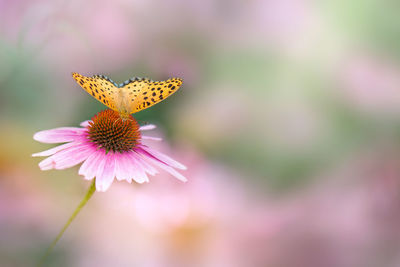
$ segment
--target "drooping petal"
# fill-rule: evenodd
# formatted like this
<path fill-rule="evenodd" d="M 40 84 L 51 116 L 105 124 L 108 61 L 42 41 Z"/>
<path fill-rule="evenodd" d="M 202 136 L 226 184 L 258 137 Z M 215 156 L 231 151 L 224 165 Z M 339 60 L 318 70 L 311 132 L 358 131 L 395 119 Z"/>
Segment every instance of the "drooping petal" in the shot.
<path fill-rule="evenodd" d="M 96 189 L 101 192 L 104 192 L 109 188 L 113 181 L 115 176 L 115 160 L 114 153 L 110 152 L 102 159 L 101 164 L 99 167 L 96 177 Z"/>
<path fill-rule="evenodd" d="M 136 158 L 142 166 L 145 172 L 149 173 L 149 174 L 154 176 L 154 175 L 158 173 L 158 171 L 151 165 L 144 160 L 142 156 L 138 155 L 137 154 Z"/>
<path fill-rule="evenodd" d="M 134 166 L 129 166 L 131 165 L 131 161 L 129 156 L 125 153 L 116 153 L 115 158 L 116 156 L 116 160 L 115 171 L 117 180 L 120 181 L 125 180 L 131 183 L 134 175 L 132 175 L 132 170 L 131 172 L 130 168 L 134 168 Z"/>
<path fill-rule="evenodd" d="M 155 137 L 145 136 L 142 135 L 141 138 L 145 140 L 161 141 L 162 141 L 162 138 Z"/>
<path fill-rule="evenodd" d="M 142 155 L 145 159 L 149 161 L 155 165 L 166 171 L 178 179 L 184 182 L 188 181 L 186 180 L 188 179 L 178 172 L 173 168 L 158 160 L 153 157 L 150 157 L 142 154 Z"/>
<path fill-rule="evenodd" d="M 79 170 L 79 175 L 83 175 L 86 180 L 90 180 L 94 178 L 96 175 L 99 164 L 101 160 L 102 159 L 100 158 L 105 156 L 105 152 L 102 150 L 98 150 L 94 152 L 84 161 Z"/>
<path fill-rule="evenodd" d="M 33 136 L 34 140 L 45 143 L 59 143 L 70 142 L 76 140 L 77 137 L 82 136 L 82 134 L 86 131 L 88 131 L 84 128 L 68 127 L 64 127 L 60 128 L 57 128 L 49 130 L 46 130 L 38 132 Z"/>
<path fill-rule="evenodd" d="M 69 168 L 75 165 L 80 163 L 86 159 L 93 153 L 95 149 L 89 144 L 83 144 L 81 145 L 65 149 L 51 156 L 55 162 L 55 169 L 64 169 Z"/>
<path fill-rule="evenodd" d="M 135 149 L 136 151 L 149 157 L 151 157 L 168 165 L 175 168 L 185 170 L 187 169 L 187 167 L 180 163 L 167 156 L 166 155 L 148 147 L 149 146 L 141 145 Z"/>
<path fill-rule="evenodd" d="M 146 173 L 151 174 L 149 175 L 154 175 L 159 172 L 152 166 L 143 160 L 143 159 L 140 155 L 135 152 L 133 153 L 131 153 L 131 157 L 133 157 L 138 165 L 138 168 L 141 173 L 144 173 L 146 182 L 150 182 Z"/>
<path fill-rule="evenodd" d="M 150 181 L 149 180 L 145 172 L 143 167 L 138 160 L 135 152 L 132 152 L 127 154 L 129 156 L 131 164 L 129 169 L 131 173 L 132 177 L 136 182 L 140 184 L 146 182 Z"/>
<path fill-rule="evenodd" d="M 70 143 L 68 143 L 61 145 L 55 147 L 44 151 L 32 154 L 33 157 L 44 156 L 50 156 L 60 151 L 65 149 L 76 145 L 76 143 L 72 142 Z"/>
<path fill-rule="evenodd" d="M 102 172 L 103 174 L 105 164 L 107 160 L 106 155 L 105 153 L 104 156 L 99 157 L 98 162 L 97 168 L 96 171 L 96 188 L 99 192 L 100 190 L 100 185 L 97 184 L 100 184 L 100 178 L 99 180 L 100 175 L 102 178 Z"/>
<path fill-rule="evenodd" d="M 143 131 L 152 130 L 156 128 L 156 125 L 150 124 L 142 126 L 138 129 L 141 131 Z"/>
<path fill-rule="evenodd" d="M 38 163 L 40 169 L 44 171 L 45 170 L 49 170 L 55 168 L 55 162 L 53 158 L 51 157 L 49 157 L 47 158 Z"/>
<path fill-rule="evenodd" d="M 63 169 L 71 167 L 81 162 L 87 158 L 90 154 L 91 147 L 86 144 L 81 144 L 68 148 L 56 153 L 40 162 L 39 166 L 41 170 L 59 169 Z"/>

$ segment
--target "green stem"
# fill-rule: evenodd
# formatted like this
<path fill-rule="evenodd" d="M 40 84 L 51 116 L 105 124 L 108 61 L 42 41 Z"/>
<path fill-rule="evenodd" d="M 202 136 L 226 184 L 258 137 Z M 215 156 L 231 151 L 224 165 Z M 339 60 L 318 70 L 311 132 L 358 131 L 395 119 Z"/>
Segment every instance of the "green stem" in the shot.
<path fill-rule="evenodd" d="M 96 188 L 95 185 L 95 179 L 93 179 L 93 181 L 90 186 L 84 198 L 77 207 L 64 226 L 51 244 L 44 255 L 41 259 L 40 264 L 39 262 L 38 267 L 42 266 L 52 250 L 55 246 L 66 230 L 75 218 L 82 208 L 83 208 L 94 193 Z"/>

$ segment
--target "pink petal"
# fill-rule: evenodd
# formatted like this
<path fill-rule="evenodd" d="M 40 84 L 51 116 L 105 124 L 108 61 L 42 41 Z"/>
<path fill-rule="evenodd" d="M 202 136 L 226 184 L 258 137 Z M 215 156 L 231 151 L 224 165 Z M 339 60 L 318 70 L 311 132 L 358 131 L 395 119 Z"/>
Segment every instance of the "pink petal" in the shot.
<path fill-rule="evenodd" d="M 152 130 L 156 128 L 156 125 L 150 124 L 142 126 L 138 129 L 141 131 L 143 131 Z"/>
<path fill-rule="evenodd" d="M 175 168 L 185 170 L 188 168 L 182 164 L 163 154 L 159 152 L 144 145 L 139 145 L 135 150 L 149 157 L 151 157 L 168 165 Z"/>
<path fill-rule="evenodd" d="M 100 174 L 102 178 L 102 172 L 103 174 L 105 164 L 107 160 L 106 154 L 102 155 L 104 156 L 99 157 L 97 164 L 98 163 L 96 170 L 96 188 L 99 192 L 101 187 L 101 186 L 97 184 L 100 184 Z"/>
<path fill-rule="evenodd" d="M 33 136 L 34 140 L 45 143 L 57 143 L 70 142 L 75 140 L 77 136 L 82 136 L 84 132 L 88 131 L 84 128 L 68 127 L 61 127 L 63 128 L 59 128 L 48 130 L 46 130 L 38 132 Z"/>
<path fill-rule="evenodd" d="M 89 180 L 93 179 L 96 175 L 97 171 L 101 158 L 101 157 L 105 156 L 105 152 L 102 150 L 98 150 L 93 153 L 86 159 L 82 165 L 79 170 L 79 175 L 84 175 L 85 180 Z"/>
<path fill-rule="evenodd" d="M 87 120 L 80 123 L 81 128 L 82 127 L 86 127 L 85 128 L 89 126 L 89 122 L 91 122 L 91 120 Z"/>
<path fill-rule="evenodd" d="M 149 180 L 144 170 L 143 166 L 142 166 L 137 158 L 136 153 L 132 152 L 127 154 L 130 158 L 131 163 L 129 169 L 131 173 L 132 177 L 136 182 L 140 184 L 146 182 L 150 181 Z"/>
<path fill-rule="evenodd" d="M 166 171 L 178 179 L 184 182 L 188 181 L 186 180 L 188 179 L 181 174 L 171 167 L 162 162 L 158 161 L 159 160 L 152 158 L 154 157 L 146 157 L 145 155 L 141 155 L 144 157 L 148 160 L 162 169 Z"/>
<path fill-rule="evenodd" d="M 80 163 L 89 157 L 95 150 L 92 146 L 87 144 L 82 145 L 66 149 L 57 153 L 52 156 L 51 156 L 55 162 L 55 169 L 64 169 L 69 168 L 75 165 Z"/>
<path fill-rule="evenodd" d="M 91 153 L 93 148 L 86 144 L 76 145 L 76 146 L 65 149 L 47 158 L 39 163 L 40 170 L 48 170 L 53 168 L 58 169 L 63 169 L 68 168 L 80 163 L 88 157 Z"/>
<path fill-rule="evenodd" d="M 45 170 L 49 170 L 55 168 L 55 162 L 53 158 L 51 157 L 49 157 L 45 159 L 40 162 L 39 163 L 39 168 L 44 171 Z"/>
<path fill-rule="evenodd" d="M 149 174 L 154 176 L 154 175 L 158 173 L 158 171 L 152 166 L 143 159 L 140 155 L 136 157 L 136 160 L 138 160 L 145 172 L 149 173 Z"/>
<path fill-rule="evenodd" d="M 117 153 L 115 156 L 116 160 L 115 171 L 117 180 L 122 181 L 120 180 L 125 180 L 131 183 L 133 175 L 131 175 L 131 172 L 129 168 L 131 168 L 131 161 L 129 156 L 125 153 Z"/>
<path fill-rule="evenodd" d="M 109 152 L 101 161 L 97 172 L 96 179 L 96 189 L 101 192 L 104 192 L 109 188 L 113 181 L 115 176 L 115 159 L 114 154 L 113 152 Z"/>
<path fill-rule="evenodd" d="M 64 149 L 74 146 L 78 145 L 77 144 L 73 142 L 69 143 L 68 143 L 61 145 L 57 146 L 48 150 L 32 154 L 33 157 L 44 156 L 49 156 L 54 154 Z"/>
<path fill-rule="evenodd" d="M 146 140 L 161 141 L 162 141 L 162 138 L 155 137 L 145 136 L 141 136 L 142 139 Z"/>

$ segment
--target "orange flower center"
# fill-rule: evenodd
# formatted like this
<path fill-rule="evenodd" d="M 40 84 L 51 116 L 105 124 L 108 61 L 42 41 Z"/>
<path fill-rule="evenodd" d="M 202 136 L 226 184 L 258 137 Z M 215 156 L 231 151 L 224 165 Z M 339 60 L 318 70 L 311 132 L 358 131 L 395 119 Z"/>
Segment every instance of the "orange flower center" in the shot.
<path fill-rule="evenodd" d="M 92 118 L 92 122 L 90 122 L 88 127 L 89 139 L 100 148 L 104 148 L 107 152 L 111 151 L 120 153 L 132 150 L 140 141 L 141 137 L 138 123 L 133 117 L 129 115 L 129 119 L 122 120 L 118 112 L 108 109 L 98 113 Z"/>

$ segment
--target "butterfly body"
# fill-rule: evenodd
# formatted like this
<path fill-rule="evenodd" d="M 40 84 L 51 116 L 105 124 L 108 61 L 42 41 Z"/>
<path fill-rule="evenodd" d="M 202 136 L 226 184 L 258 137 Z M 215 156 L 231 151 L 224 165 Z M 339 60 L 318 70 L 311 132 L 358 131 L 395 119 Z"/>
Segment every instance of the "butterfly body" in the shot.
<path fill-rule="evenodd" d="M 129 104 L 129 100 L 131 97 L 129 96 L 129 92 L 128 92 L 122 88 L 119 88 L 119 89 L 115 96 L 116 104 L 117 111 L 120 113 L 120 116 L 123 120 L 129 118 L 131 113 L 135 113 L 134 112 L 131 108 L 132 105 Z"/>
<path fill-rule="evenodd" d="M 178 90 L 182 84 L 182 80 L 178 78 L 172 78 L 165 81 L 154 81 L 143 78 L 136 78 L 127 80 L 119 85 L 104 75 L 96 75 L 92 77 L 87 77 L 76 73 L 72 73 L 72 76 L 81 87 L 99 101 L 113 110 L 118 111 L 122 120 L 126 120 L 130 118 L 130 114 L 137 112 L 152 106 L 163 100 Z"/>

